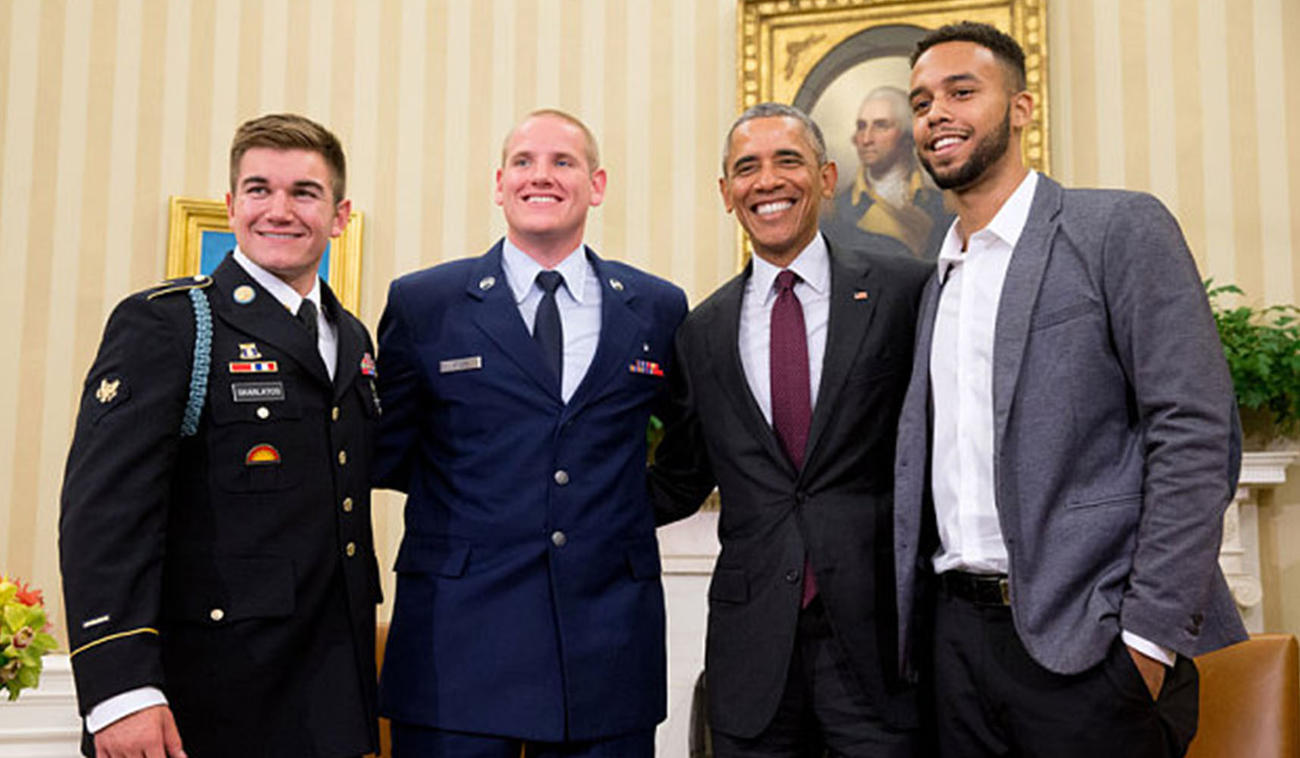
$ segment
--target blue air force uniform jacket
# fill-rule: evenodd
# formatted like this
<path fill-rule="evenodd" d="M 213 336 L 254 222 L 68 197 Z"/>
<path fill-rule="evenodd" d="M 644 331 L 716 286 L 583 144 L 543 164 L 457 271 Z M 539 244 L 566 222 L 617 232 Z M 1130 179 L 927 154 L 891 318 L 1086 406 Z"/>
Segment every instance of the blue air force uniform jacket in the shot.
<path fill-rule="evenodd" d="M 646 426 L 653 407 L 663 399 L 674 330 L 687 312 L 684 294 L 667 282 L 585 251 L 601 283 L 601 332 L 592 365 L 567 405 L 524 321 L 502 272 L 500 242 L 482 257 L 451 262 L 395 280 L 380 326 L 380 395 L 384 409 L 374 466 L 377 485 L 406 492 L 405 535 L 396 562 L 398 590 L 381 683 L 381 713 L 399 721 L 445 729 L 545 741 L 600 739 L 652 727 L 665 716 L 665 619 L 654 518 L 646 490 Z"/>
<path fill-rule="evenodd" d="M 160 288 L 127 298 L 113 312 L 85 385 L 64 483 L 60 524 L 60 555 L 74 673 L 82 713 L 113 695 L 143 686 L 157 686 L 167 695 L 189 756 L 353 756 L 375 748 L 374 608 L 380 593 L 370 525 L 368 467 L 378 410 L 368 334 L 323 285 L 321 302 L 338 331 L 338 363 L 331 383 L 312 336 L 228 255 L 209 281 Z M 187 289 L 206 286 L 212 324 L 210 379 L 196 436 L 180 436 L 194 353 L 195 317 Z"/>

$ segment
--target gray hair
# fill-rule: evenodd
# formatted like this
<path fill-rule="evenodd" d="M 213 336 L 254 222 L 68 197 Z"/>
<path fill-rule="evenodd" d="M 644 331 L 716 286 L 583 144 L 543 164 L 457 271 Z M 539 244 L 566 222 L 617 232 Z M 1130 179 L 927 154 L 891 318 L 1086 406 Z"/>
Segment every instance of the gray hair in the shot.
<path fill-rule="evenodd" d="M 904 91 L 896 87 L 888 85 L 884 85 L 872 89 L 862 101 L 859 107 L 859 114 L 866 103 L 879 100 L 887 102 L 891 107 L 896 126 L 902 127 L 909 142 L 911 141 L 911 129 L 912 113 L 908 96 Z"/>
<path fill-rule="evenodd" d="M 779 117 L 791 118 L 801 123 L 812 147 L 819 165 L 824 165 L 828 162 L 824 138 L 818 125 L 803 111 L 790 105 L 773 102 L 765 102 L 754 105 L 743 112 L 731 126 L 726 136 L 723 147 L 722 176 L 728 176 L 727 165 L 730 158 L 731 141 L 736 129 L 746 122 L 760 118 Z"/>

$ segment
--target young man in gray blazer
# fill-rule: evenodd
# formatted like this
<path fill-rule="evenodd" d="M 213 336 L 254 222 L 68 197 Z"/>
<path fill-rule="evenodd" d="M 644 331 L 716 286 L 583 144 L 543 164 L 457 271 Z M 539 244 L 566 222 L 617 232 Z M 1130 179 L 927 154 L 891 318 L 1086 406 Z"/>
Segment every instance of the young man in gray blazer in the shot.
<path fill-rule="evenodd" d="M 1232 386 L 1195 263 L 1171 214 L 1149 195 L 1121 191 L 1067 190 L 1023 165 L 1018 145 L 1034 104 L 1025 89 L 1024 53 L 1012 38 L 987 25 L 964 23 L 938 29 L 919 42 L 913 57 L 910 98 L 918 157 L 940 187 L 951 191 L 958 217 L 939 250 L 938 269 L 923 298 L 912 375 L 901 418 L 896 464 L 895 543 L 901 655 L 911 667 L 928 659 L 934 679 L 939 744 L 943 756 L 1181 756 L 1196 729 L 1197 677 L 1191 657 L 1244 639 L 1244 630 L 1217 563 L 1222 517 L 1235 487 L 1241 449 Z"/>

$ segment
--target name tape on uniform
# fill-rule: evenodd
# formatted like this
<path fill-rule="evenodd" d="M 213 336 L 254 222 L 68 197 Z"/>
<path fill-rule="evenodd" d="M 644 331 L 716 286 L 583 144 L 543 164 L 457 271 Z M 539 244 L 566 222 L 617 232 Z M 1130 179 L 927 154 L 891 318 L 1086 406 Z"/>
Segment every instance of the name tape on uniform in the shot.
<path fill-rule="evenodd" d="M 483 366 L 483 360 L 481 356 L 473 356 L 463 358 L 447 360 L 443 360 L 439 362 L 439 369 L 442 374 L 459 372 L 473 370 L 480 370 Z"/>
<path fill-rule="evenodd" d="M 279 381 L 269 382 L 250 382 L 232 383 L 231 388 L 234 402 L 238 403 L 261 402 L 276 402 L 285 400 L 285 391 L 283 382 Z"/>

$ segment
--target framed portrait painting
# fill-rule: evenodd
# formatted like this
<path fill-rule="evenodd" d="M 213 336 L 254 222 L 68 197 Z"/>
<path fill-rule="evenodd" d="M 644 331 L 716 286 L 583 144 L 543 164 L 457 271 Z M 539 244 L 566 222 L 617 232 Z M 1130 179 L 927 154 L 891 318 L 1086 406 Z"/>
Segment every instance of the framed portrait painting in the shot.
<path fill-rule="evenodd" d="M 228 251 L 235 247 L 235 237 L 228 224 L 226 207 L 223 201 L 172 196 L 170 200 L 166 278 L 212 273 Z M 347 310 L 356 313 L 359 309 L 363 219 L 361 212 L 353 210 L 342 234 L 331 241 L 322 258 L 319 272 Z"/>
<path fill-rule="evenodd" d="M 1026 52 L 1027 88 L 1034 100 L 1034 117 L 1024 133 L 1021 146 L 1027 165 L 1045 172 L 1049 169 L 1046 15 L 1044 0 L 738 0 L 738 111 L 767 100 L 791 104 L 808 113 L 823 131 L 829 155 L 839 166 L 837 198 L 853 189 L 865 167 L 855 136 L 866 98 L 888 88 L 905 97 L 910 81 L 909 57 L 917 42 L 929 31 L 948 23 L 966 20 L 991 24 L 1017 39 Z M 742 234 L 740 259 L 746 258 Z M 910 145 L 910 116 L 905 135 Z M 913 240 L 918 251 L 924 243 Z"/>

